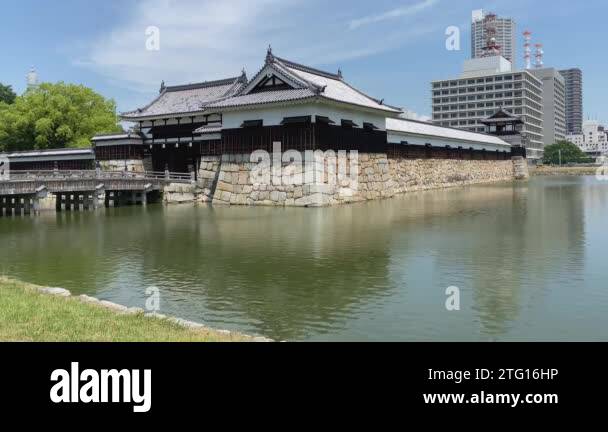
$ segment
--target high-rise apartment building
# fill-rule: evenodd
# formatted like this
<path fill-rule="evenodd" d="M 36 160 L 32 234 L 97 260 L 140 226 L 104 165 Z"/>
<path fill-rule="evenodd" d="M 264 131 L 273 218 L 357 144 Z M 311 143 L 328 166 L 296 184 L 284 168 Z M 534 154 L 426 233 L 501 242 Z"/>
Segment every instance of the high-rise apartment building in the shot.
<path fill-rule="evenodd" d="M 571 69 L 563 70 L 559 71 L 565 77 L 566 107 L 566 130 L 567 134 L 576 135 L 582 133 L 583 123 L 583 82 L 582 71 L 576 67 Z"/>
<path fill-rule="evenodd" d="M 510 18 L 504 18 L 496 17 L 495 24 L 496 34 L 495 36 L 497 45 L 500 46 L 500 54 L 515 65 L 516 63 L 516 24 L 514 20 Z M 484 49 L 487 45 L 487 37 L 484 22 L 487 15 L 485 11 L 481 10 L 475 10 L 472 15 L 471 36 L 471 50 L 472 58 L 479 58 L 484 56 L 485 51 Z"/>

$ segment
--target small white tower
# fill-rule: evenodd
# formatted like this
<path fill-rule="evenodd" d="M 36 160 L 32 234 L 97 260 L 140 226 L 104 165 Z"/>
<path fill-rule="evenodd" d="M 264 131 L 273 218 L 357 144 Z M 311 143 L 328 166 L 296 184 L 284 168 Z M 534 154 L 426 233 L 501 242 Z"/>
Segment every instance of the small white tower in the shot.
<path fill-rule="evenodd" d="M 27 82 L 27 90 L 36 89 L 39 85 L 38 79 L 38 75 L 34 67 L 33 66 L 30 71 L 26 76 Z"/>

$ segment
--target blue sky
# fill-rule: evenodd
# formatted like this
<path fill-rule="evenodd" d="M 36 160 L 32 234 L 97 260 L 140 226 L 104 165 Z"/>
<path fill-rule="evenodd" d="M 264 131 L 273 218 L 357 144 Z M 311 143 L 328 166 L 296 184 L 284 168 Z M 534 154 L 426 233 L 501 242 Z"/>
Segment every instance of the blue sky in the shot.
<path fill-rule="evenodd" d="M 460 72 L 462 61 L 470 55 L 470 23 L 472 10 L 483 8 L 515 19 L 518 25 L 518 65 L 522 66 L 523 44 L 520 34 L 527 28 L 534 32 L 534 41 L 545 43 L 545 65 L 561 68 L 579 67 L 583 70 L 585 85 L 585 116 L 608 122 L 607 85 L 608 62 L 604 45 L 608 35 L 605 24 L 608 8 L 606 0 L 586 0 L 580 3 L 569 0 L 377 0 L 371 1 L 285 0 L 64 0 L 51 2 L 40 0 L 3 0 L 0 33 L 0 82 L 12 85 L 19 93 L 24 90 L 26 73 L 34 65 L 42 81 L 82 83 L 117 101 L 120 112 L 147 104 L 157 93 L 162 79 L 170 85 L 236 76 L 244 66 L 251 77 L 261 67 L 268 44 L 272 44 L 275 55 L 334 71 L 341 67 L 347 80 L 372 95 L 424 115 L 430 114 L 430 80 L 454 77 Z M 445 31 L 448 26 L 461 27 L 461 51 L 446 51 Z M 160 51 L 146 51 L 146 30 L 150 25 L 160 29 Z"/>

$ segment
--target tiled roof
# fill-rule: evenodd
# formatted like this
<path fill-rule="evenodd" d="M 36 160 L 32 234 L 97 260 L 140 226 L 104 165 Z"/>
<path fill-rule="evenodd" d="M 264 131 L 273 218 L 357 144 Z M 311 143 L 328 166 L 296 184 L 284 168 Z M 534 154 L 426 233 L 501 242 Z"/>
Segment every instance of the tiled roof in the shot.
<path fill-rule="evenodd" d="M 400 109 L 386 105 L 382 102 L 370 97 L 356 89 L 343 80 L 341 73 L 334 74 L 316 69 L 273 56 L 270 50 L 264 68 L 243 88 L 239 95 L 208 104 L 207 109 L 249 106 L 309 99 L 314 97 L 387 112 L 394 114 L 401 113 Z M 292 89 L 278 90 L 250 93 L 259 77 L 269 73 L 275 73 L 292 87 Z"/>
<path fill-rule="evenodd" d="M 443 127 L 428 123 L 410 120 L 401 119 L 387 118 L 386 124 L 387 131 L 399 132 L 420 135 L 452 139 L 462 141 L 476 142 L 499 145 L 510 146 L 510 144 L 495 136 L 480 133 L 476 133 L 458 129 Z"/>
<path fill-rule="evenodd" d="M 341 76 L 325 72 L 320 71 L 282 59 L 277 59 L 278 62 L 286 66 L 287 70 L 299 77 L 323 89 L 321 96 L 328 99 L 360 106 L 396 113 L 401 113 L 400 109 L 383 104 L 383 102 L 375 99 L 365 94 L 348 84 Z"/>
<path fill-rule="evenodd" d="M 147 106 L 121 115 L 123 119 L 130 120 L 207 111 L 218 109 L 260 105 L 284 102 L 290 102 L 315 98 L 352 105 L 363 108 L 377 110 L 394 115 L 402 111 L 398 108 L 392 107 L 361 92 L 345 82 L 340 72 L 336 74 L 323 71 L 273 56 L 269 49 L 265 65 L 249 83 L 244 73 L 240 77 L 217 81 L 180 86 L 163 87 L 159 96 Z M 267 73 L 274 73 L 292 88 L 288 89 L 259 92 L 251 92 L 258 78 Z"/>
<path fill-rule="evenodd" d="M 196 129 L 195 129 L 193 133 L 198 134 L 204 134 L 219 133 L 223 130 L 221 125 L 206 125 Z"/>
<path fill-rule="evenodd" d="M 294 101 L 307 99 L 316 97 L 318 94 L 307 88 L 305 89 L 298 89 L 280 90 L 256 93 L 252 93 L 233 97 L 209 104 L 206 108 L 210 109 L 234 107 L 252 105 L 260 105 L 288 101 Z"/>
<path fill-rule="evenodd" d="M 126 139 L 141 139 L 142 135 L 138 133 L 128 132 L 124 133 L 120 133 L 102 134 L 95 135 L 92 139 L 92 141 L 103 141 L 107 140 Z"/>
<path fill-rule="evenodd" d="M 217 81 L 212 81 L 195 84 L 167 87 L 162 88 L 160 95 L 155 100 L 145 107 L 129 112 L 121 114 L 121 117 L 128 120 L 142 118 L 160 116 L 174 114 L 184 114 L 204 111 L 203 108 L 211 102 L 235 95 L 243 88 L 248 80 L 244 74 L 239 77 L 226 79 Z"/>
<path fill-rule="evenodd" d="M 54 149 L 34 150 L 24 151 L 5 153 L 0 153 L 0 155 L 10 158 L 24 158 L 50 156 L 92 156 L 94 151 L 90 148 L 60 148 L 58 149 Z"/>

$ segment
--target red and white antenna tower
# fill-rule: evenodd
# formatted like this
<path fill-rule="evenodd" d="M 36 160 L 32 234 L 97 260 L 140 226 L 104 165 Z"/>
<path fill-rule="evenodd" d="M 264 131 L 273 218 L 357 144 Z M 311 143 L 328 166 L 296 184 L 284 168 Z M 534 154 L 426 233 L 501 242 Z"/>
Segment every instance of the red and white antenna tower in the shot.
<path fill-rule="evenodd" d="M 525 69 L 531 69 L 532 67 L 532 59 L 531 61 L 532 56 L 531 39 L 532 33 L 528 30 L 523 33 L 525 42 L 524 47 L 524 59 Z"/>
<path fill-rule="evenodd" d="M 483 57 L 487 57 L 496 56 L 500 55 L 501 51 L 501 46 L 497 42 L 496 35 L 497 37 L 497 14 L 491 13 L 485 16 L 483 25 L 484 29 L 484 33 L 486 41 L 486 45 L 483 49 Z"/>
<path fill-rule="evenodd" d="M 544 59 L 543 61 L 544 55 L 543 44 L 539 43 L 538 43 L 536 44 L 535 45 L 536 51 L 535 55 L 536 61 L 535 67 L 541 69 L 544 65 Z"/>

